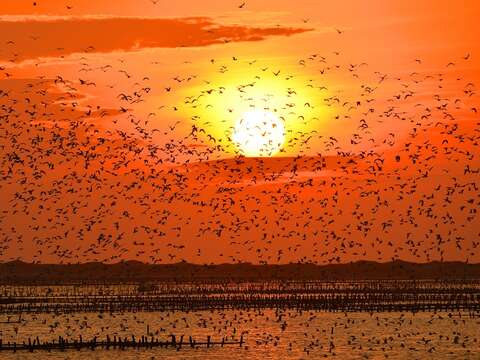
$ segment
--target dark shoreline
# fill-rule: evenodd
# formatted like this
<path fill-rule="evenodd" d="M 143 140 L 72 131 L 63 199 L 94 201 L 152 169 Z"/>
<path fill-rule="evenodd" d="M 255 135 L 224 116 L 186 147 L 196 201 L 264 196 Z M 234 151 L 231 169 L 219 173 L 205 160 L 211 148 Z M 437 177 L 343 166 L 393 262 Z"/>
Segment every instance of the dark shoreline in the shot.
<path fill-rule="evenodd" d="M 246 263 L 238 264 L 201 265 L 187 263 L 165 264 L 147 264 L 135 261 L 129 261 L 113 264 L 94 263 L 74 264 L 34 264 L 17 261 L 5 263 L 0 263 L 0 284 L 7 285 L 26 285 L 88 283 L 110 283 L 177 282 L 221 282 L 272 281 L 276 280 L 285 281 L 291 280 L 302 281 L 399 280 L 469 280 L 480 279 L 480 264 L 468 264 L 460 262 L 443 262 L 415 263 L 400 261 L 381 263 L 366 261 L 361 261 L 344 264 L 318 265 L 312 264 L 256 265 Z"/>

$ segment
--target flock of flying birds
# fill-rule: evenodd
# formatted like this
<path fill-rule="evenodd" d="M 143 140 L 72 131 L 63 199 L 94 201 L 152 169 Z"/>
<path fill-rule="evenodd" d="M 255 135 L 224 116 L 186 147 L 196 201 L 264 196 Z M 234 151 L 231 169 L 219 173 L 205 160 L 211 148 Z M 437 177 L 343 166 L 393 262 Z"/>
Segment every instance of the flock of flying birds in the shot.
<path fill-rule="evenodd" d="M 462 67 L 471 61 L 469 54 L 446 64 L 444 70 L 428 71 L 421 59 L 412 59 L 411 73 L 397 75 L 372 71 L 367 63 L 350 64 L 340 52 L 311 54 L 282 68 L 258 59 L 242 59 L 241 55 L 207 61 L 212 78 L 190 72 L 174 75 L 163 84 L 155 83 L 147 68 L 128 70 L 128 60 L 106 54 L 101 65 L 87 53 L 78 58 L 78 75 L 45 76 L 38 66 L 38 76 L 29 80 L 14 77 L 14 62 L 0 66 L 0 192 L 3 204 L 0 213 L 0 259 L 65 262 L 139 260 L 155 263 L 185 261 L 197 262 L 235 262 L 250 261 L 262 263 L 303 262 L 328 263 L 364 259 L 381 260 L 400 259 L 422 261 L 453 259 L 479 262 L 480 235 L 478 225 L 480 160 L 477 150 L 480 137 L 476 84 L 461 75 Z M 247 158 L 232 149 L 231 134 L 234 119 L 245 109 L 260 108 L 277 114 L 286 124 L 285 144 L 276 158 Z M 111 94 L 111 107 L 98 106 L 92 93 L 101 89 Z M 96 79 L 104 73 L 121 78 L 121 85 L 102 84 Z M 237 68 L 247 69 L 248 76 L 232 86 L 231 79 Z M 155 104 L 144 114 L 135 110 L 146 104 Z M 264 87 L 265 81 L 275 85 L 276 95 Z M 226 94 L 235 94 L 235 103 L 228 101 Z M 165 105 L 155 103 L 159 97 Z"/>

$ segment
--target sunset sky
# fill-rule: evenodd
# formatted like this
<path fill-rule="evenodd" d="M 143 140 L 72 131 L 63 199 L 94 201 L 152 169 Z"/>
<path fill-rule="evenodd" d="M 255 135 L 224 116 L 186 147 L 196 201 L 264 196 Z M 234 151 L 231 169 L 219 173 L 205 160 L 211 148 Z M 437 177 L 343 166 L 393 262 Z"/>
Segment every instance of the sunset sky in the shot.
<path fill-rule="evenodd" d="M 383 261 L 398 259 L 421 262 L 437 260 L 480 262 L 480 116 L 480 48 L 478 24 L 480 5 L 475 1 L 464 1 L 460 6 L 451 1 L 260 1 L 70 0 L 0 1 L 0 261 L 81 262 L 135 260 L 160 263 L 184 261 L 199 263 L 251 262 L 256 263 Z M 264 122 L 255 126 L 258 113 Z"/>

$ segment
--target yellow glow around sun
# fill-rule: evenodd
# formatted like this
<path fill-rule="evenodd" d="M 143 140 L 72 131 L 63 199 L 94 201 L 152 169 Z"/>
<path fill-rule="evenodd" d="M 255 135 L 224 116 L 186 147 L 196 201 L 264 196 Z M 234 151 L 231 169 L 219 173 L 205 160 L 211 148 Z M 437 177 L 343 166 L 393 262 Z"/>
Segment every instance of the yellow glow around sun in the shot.
<path fill-rule="evenodd" d="M 244 113 L 237 121 L 234 128 L 232 139 L 235 145 L 243 155 L 253 157 L 257 156 L 266 157 L 274 155 L 281 147 L 285 140 L 285 129 L 281 120 L 271 112 L 259 110 L 252 110 Z"/>
<path fill-rule="evenodd" d="M 288 59 L 281 64 L 276 58 L 276 66 L 272 66 L 269 61 L 235 61 L 227 58 L 222 61 L 217 59 L 209 64 L 210 70 L 190 83 L 188 89 L 175 95 L 181 95 L 183 100 L 178 106 L 183 116 L 188 116 L 197 130 L 196 135 L 208 145 L 221 147 L 223 153 L 233 155 L 241 154 L 247 156 L 273 156 L 298 154 L 299 148 L 306 149 L 321 141 L 320 135 L 329 128 L 328 119 L 332 117 L 333 110 L 325 100 L 333 95 L 325 87 L 325 81 L 314 81 L 309 79 L 317 74 L 310 74 L 306 69 L 288 65 Z M 251 126 L 262 116 L 266 122 Z"/>

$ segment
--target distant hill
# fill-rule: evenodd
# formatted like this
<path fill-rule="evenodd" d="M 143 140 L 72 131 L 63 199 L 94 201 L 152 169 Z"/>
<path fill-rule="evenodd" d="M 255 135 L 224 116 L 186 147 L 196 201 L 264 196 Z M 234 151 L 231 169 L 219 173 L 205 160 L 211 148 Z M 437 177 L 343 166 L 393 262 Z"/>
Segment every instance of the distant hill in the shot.
<path fill-rule="evenodd" d="M 159 281 L 239 281 L 262 280 L 376 280 L 389 279 L 393 280 L 412 279 L 480 279 L 480 264 L 468 264 L 460 262 L 447 262 L 413 263 L 398 261 L 382 263 L 363 261 L 344 264 L 320 265 L 306 264 L 266 265 L 255 265 L 246 263 L 238 264 L 201 265 L 185 263 L 151 265 L 135 261 L 129 261 L 113 264 L 94 263 L 74 264 L 34 264 L 17 261 L 5 263 L 0 263 L 0 284 L 58 284 L 82 282 L 95 283 L 100 282 L 113 283 Z"/>

